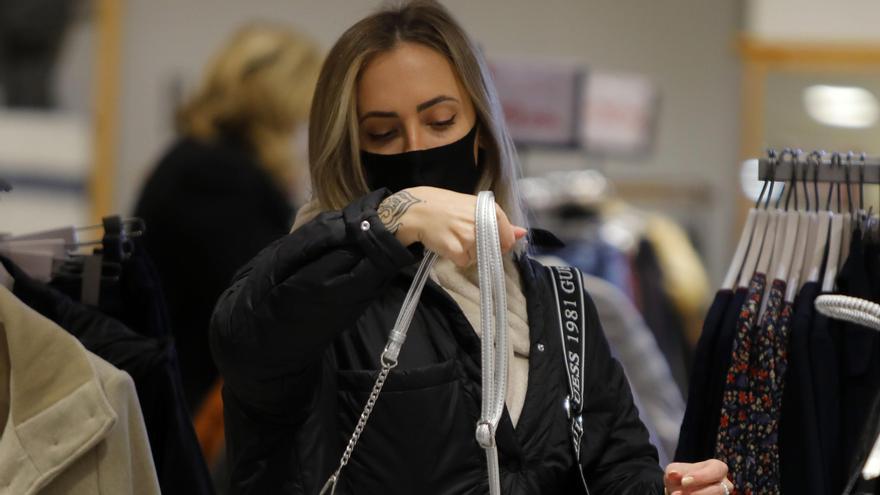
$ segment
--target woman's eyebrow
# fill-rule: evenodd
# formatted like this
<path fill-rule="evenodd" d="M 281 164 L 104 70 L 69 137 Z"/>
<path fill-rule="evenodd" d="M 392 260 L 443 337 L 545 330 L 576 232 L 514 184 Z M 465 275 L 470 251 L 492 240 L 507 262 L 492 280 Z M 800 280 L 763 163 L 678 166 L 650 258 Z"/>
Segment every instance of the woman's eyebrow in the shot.
<path fill-rule="evenodd" d="M 437 104 L 447 101 L 459 102 L 459 100 L 451 96 L 445 95 L 440 95 L 417 105 L 416 109 L 419 113 Z M 395 118 L 399 117 L 398 112 L 388 111 L 368 111 L 359 118 L 359 122 L 362 122 L 367 119 L 372 117 L 387 118 Z"/>
<path fill-rule="evenodd" d="M 421 112 L 439 103 L 447 101 L 451 101 L 458 102 L 456 98 L 446 95 L 440 95 L 422 103 L 418 104 L 416 108 L 417 112 Z"/>
<path fill-rule="evenodd" d="M 374 117 L 387 118 L 395 118 L 399 116 L 396 112 L 386 111 L 371 111 L 366 113 L 360 117 L 359 122 L 362 122 L 368 118 Z"/>

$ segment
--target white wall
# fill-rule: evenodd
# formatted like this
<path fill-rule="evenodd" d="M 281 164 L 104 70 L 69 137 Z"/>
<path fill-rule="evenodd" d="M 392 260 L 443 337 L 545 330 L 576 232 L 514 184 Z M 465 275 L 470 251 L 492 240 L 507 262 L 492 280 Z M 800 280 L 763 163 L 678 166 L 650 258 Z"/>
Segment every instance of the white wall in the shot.
<path fill-rule="evenodd" d="M 880 20 L 880 2 L 875 0 L 750 0 L 747 3 L 747 14 L 745 18 L 745 26 L 748 32 L 761 39 L 775 41 L 844 42 L 873 43 L 880 42 L 880 30 L 877 25 Z"/>
<path fill-rule="evenodd" d="M 736 55 L 732 48 L 740 18 L 740 3 L 733 0 L 614 0 L 448 0 L 444 2 L 466 28 L 484 47 L 489 56 L 534 56 L 573 59 L 597 68 L 645 74 L 658 84 L 663 97 L 655 155 L 641 162 L 604 162 L 601 167 L 612 178 L 636 177 L 704 184 L 712 189 L 715 202 L 702 208 L 700 228 L 713 278 L 719 279 L 730 254 L 730 236 L 738 138 L 739 74 Z M 213 50 L 240 24 L 250 19 L 273 19 L 289 23 L 313 36 L 319 43 L 328 48 L 344 29 L 379 5 L 379 1 L 313 0 L 130 0 L 126 2 L 124 29 L 121 139 L 116 207 L 127 212 L 136 198 L 141 182 L 172 136 L 170 124 L 172 87 L 176 78 L 192 83 Z M 528 152 L 524 158 L 530 171 L 543 165 L 574 166 L 597 165 L 580 156 Z"/>

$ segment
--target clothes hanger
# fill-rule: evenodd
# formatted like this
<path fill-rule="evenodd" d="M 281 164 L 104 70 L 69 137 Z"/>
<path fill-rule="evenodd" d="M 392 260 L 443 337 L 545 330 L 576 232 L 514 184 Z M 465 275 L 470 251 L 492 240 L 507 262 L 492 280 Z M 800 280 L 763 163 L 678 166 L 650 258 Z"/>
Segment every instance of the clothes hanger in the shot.
<path fill-rule="evenodd" d="M 763 208 L 758 210 L 756 214 L 754 230 L 752 231 L 749 243 L 748 252 L 739 275 L 738 288 L 745 289 L 749 287 L 760 257 L 767 231 L 767 227 L 771 216 L 768 210 L 770 200 L 775 183 L 774 183 L 777 162 L 775 152 L 772 152 L 770 158 L 770 166 L 769 191 Z M 762 191 L 762 196 L 759 197 L 755 208 L 759 208 L 763 195 L 763 188 Z"/>
<path fill-rule="evenodd" d="M 822 292 L 831 292 L 834 288 L 836 278 L 838 271 L 843 234 L 843 222 L 844 218 L 840 211 L 841 206 L 840 193 L 840 183 L 830 184 L 828 199 L 828 209 L 832 207 L 830 200 L 835 189 L 837 190 L 837 212 L 832 213 L 831 222 L 828 239 L 828 255 L 822 280 Z M 835 153 L 837 160 L 832 156 L 831 168 L 840 166 L 840 155 Z"/>
<path fill-rule="evenodd" d="M 768 275 L 777 280 L 787 281 L 794 257 L 799 225 L 800 215 L 797 194 L 797 160 L 793 150 L 787 149 L 783 153 L 791 156 L 792 175 L 787 197 L 785 203 L 785 209 L 783 227 L 781 232 L 783 241 L 778 246 L 774 253 L 771 271 Z M 792 197 L 794 197 L 794 209 L 789 208 Z"/>
<path fill-rule="evenodd" d="M 827 244 L 830 225 L 831 220 L 830 203 L 826 205 L 826 209 L 820 211 L 819 204 L 818 178 L 821 161 L 824 152 L 814 152 L 811 155 L 814 161 L 814 197 L 816 204 L 816 213 L 818 217 L 815 233 L 815 237 L 808 239 L 808 262 L 805 266 L 806 271 L 805 282 L 819 282 L 821 274 L 822 264 Z"/>
<path fill-rule="evenodd" d="M 794 247 L 797 240 L 799 214 L 798 209 L 797 192 L 796 159 L 792 150 L 786 149 L 782 155 L 791 155 L 791 175 L 789 179 L 788 195 L 785 200 L 785 210 L 782 214 L 778 238 L 782 240 L 774 246 L 773 259 L 768 277 L 773 277 L 774 280 L 788 281 L 788 272 L 791 267 L 791 261 L 794 254 Z M 795 199 L 793 209 L 788 209 L 793 195 Z"/>
<path fill-rule="evenodd" d="M 789 253 L 792 251 L 796 233 L 796 221 L 792 226 L 790 212 L 788 208 L 796 182 L 783 182 L 783 192 L 776 201 L 774 215 L 776 219 L 775 233 L 770 234 L 770 229 L 768 225 L 768 238 L 765 242 L 769 242 L 771 247 L 768 253 L 762 253 L 757 271 L 766 275 L 768 285 L 775 280 L 776 273 L 783 263 L 790 263 L 782 259 L 784 250 L 789 237 L 791 237 Z M 760 322 L 769 304 L 770 291 L 766 290 L 764 294 L 758 315 Z M 785 149 L 779 158 L 782 162 L 785 156 L 791 153 L 791 149 Z M 779 208 L 785 195 L 784 209 Z M 768 239 L 772 234 L 773 242 Z M 786 280 L 785 277 L 779 280 Z M 771 218 L 771 226 L 773 221 Z"/>
<path fill-rule="evenodd" d="M 849 151 L 847 154 L 847 161 L 843 166 L 844 170 L 847 199 L 847 209 L 843 216 L 843 227 L 841 245 L 838 266 L 838 272 L 840 272 L 849 256 L 850 248 L 854 232 L 855 224 L 854 220 L 857 216 L 854 212 L 852 199 L 851 176 L 851 172 L 853 152 Z M 840 195 L 840 189 L 837 194 Z"/>
<path fill-rule="evenodd" d="M 810 210 L 809 195 L 807 187 L 807 168 L 805 162 L 802 172 L 802 183 L 805 200 L 805 210 L 798 212 L 798 231 L 791 266 L 789 270 L 785 299 L 786 302 L 793 303 L 799 293 L 800 287 L 801 275 L 806 256 L 810 222 Z M 796 176 L 797 162 L 793 165 L 793 177 L 797 180 Z"/>
<path fill-rule="evenodd" d="M 749 209 L 744 227 L 736 249 L 730 266 L 721 284 L 721 289 L 727 289 L 732 290 L 736 288 L 738 278 L 743 268 L 745 259 L 750 250 L 753 234 L 756 229 L 756 222 L 759 215 L 761 201 L 767 189 L 769 180 L 765 179 L 759 196 L 754 206 Z M 775 156 L 775 150 L 768 150 L 768 155 L 772 161 Z"/>
<path fill-rule="evenodd" d="M 770 269 L 774 254 L 777 250 L 776 242 L 782 242 L 781 225 L 783 220 L 784 212 L 779 209 L 780 201 L 784 195 L 786 188 L 786 183 L 782 182 L 782 192 L 779 196 L 771 211 L 767 226 L 762 243 L 761 253 L 755 271 L 771 277 Z M 770 199 L 768 196 L 768 204 Z"/>

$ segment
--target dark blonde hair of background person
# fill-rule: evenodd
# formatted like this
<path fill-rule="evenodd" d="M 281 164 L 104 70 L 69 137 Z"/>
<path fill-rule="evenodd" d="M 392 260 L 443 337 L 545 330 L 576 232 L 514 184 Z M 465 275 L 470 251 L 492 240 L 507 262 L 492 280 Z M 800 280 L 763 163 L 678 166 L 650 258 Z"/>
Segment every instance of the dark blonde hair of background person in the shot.
<path fill-rule="evenodd" d="M 506 127 L 500 102 L 486 62 L 477 48 L 443 6 L 432 0 L 417 0 L 404 3 L 399 7 L 381 11 L 362 20 L 345 32 L 328 55 L 321 71 L 315 91 L 309 123 L 309 157 L 313 199 L 298 213 L 294 228 L 300 226 L 321 211 L 341 209 L 368 191 L 360 160 L 356 91 L 360 71 L 374 55 L 390 50 L 400 42 L 418 43 L 438 51 L 450 60 L 473 103 L 476 112 L 480 146 L 485 150 L 485 172 L 479 184 L 480 189 L 492 189 L 498 203 L 514 225 L 525 226 L 526 221 L 517 187 L 518 162 L 514 145 Z"/>
<path fill-rule="evenodd" d="M 209 66 L 196 93 L 178 112 L 178 132 L 203 141 L 215 140 L 222 133 L 229 133 L 242 139 L 253 148 L 259 162 L 282 187 L 286 192 L 291 190 L 302 166 L 294 163 L 292 135 L 298 122 L 304 122 L 308 115 L 311 99 L 321 62 L 321 56 L 312 42 L 283 27 L 259 22 L 241 29 L 215 57 Z"/>

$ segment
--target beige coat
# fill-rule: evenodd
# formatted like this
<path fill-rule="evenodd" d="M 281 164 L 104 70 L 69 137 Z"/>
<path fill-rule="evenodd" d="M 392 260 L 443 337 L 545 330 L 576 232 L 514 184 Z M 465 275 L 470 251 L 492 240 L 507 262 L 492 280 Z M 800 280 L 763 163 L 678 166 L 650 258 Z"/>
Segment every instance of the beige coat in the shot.
<path fill-rule="evenodd" d="M 27 307 L 5 288 L 0 286 L 0 441 L 0 495 L 158 494 L 159 487 L 140 408 L 131 378 L 88 351 L 73 337 L 49 320 Z"/>

